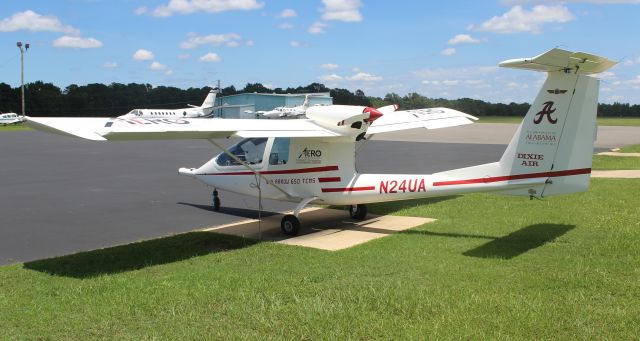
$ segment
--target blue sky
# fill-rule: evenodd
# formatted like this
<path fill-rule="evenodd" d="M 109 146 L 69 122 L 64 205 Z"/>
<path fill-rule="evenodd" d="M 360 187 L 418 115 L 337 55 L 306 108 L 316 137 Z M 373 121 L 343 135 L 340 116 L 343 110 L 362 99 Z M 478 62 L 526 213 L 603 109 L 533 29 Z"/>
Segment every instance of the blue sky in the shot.
<path fill-rule="evenodd" d="M 426 96 L 451 98 L 468 97 L 496 102 L 531 101 L 545 76 L 539 73 L 496 68 L 497 62 L 508 59 L 534 56 L 554 47 L 599 54 L 621 62 L 602 75 L 600 102 L 640 102 L 640 0 L 584 0 L 562 1 L 528 0 L 463 1 L 283 0 L 56 0 L 0 0 L 0 81 L 17 87 L 20 81 L 20 55 L 16 41 L 32 44 L 25 57 L 25 82 L 43 80 L 63 88 L 71 84 L 106 83 L 146 83 L 184 88 L 212 85 L 219 79 L 223 86 L 235 85 L 241 89 L 248 82 L 259 82 L 271 87 L 297 86 L 319 81 L 327 86 L 363 90 L 368 95 L 382 96 L 390 92 L 401 94 L 417 92 Z"/>

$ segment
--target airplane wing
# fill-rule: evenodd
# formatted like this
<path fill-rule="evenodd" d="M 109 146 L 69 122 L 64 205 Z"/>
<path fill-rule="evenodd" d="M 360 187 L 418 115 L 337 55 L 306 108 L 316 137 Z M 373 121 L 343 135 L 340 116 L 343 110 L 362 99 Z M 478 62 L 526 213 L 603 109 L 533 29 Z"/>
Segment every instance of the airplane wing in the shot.
<path fill-rule="evenodd" d="M 35 129 L 63 135 L 78 137 L 96 141 L 113 140 L 148 140 L 171 139 L 205 139 L 224 138 L 232 136 L 247 137 L 326 137 L 341 136 L 341 134 L 322 127 L 309 120 L 283 120 L 223 119 L 182 119 L 160 118 L 156 119 L 134 118 L 76 118 L 54 117 L 27 117 L 27 125 Z"/>
<path fill-rule="evenodd" d="M 385 114 L 373 122 L 371 126 L 367 129 L 367 134 L 374 134 L 395 131 L 418 128 L 435 129 L 470 124 L 479 118 L 453 109 L 443 108 L 434 108 L 394 111 L 390 108 L 385 107 Z"/>

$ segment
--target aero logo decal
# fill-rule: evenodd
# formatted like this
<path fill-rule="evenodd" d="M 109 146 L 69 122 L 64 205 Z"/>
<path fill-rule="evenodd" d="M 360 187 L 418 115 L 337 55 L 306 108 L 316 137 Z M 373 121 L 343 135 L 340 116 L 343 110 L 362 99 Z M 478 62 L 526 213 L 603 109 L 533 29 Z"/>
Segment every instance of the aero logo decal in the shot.
<path fill-rule="evenodd" d="M 535 115 L 533 122 L 535 124 L 539 124 L 545 116 L 546 116 L 548 120 L 551 124 L 555 124 L 557 123 L 557 119 L 553 119 L 551 116 L 552 113 L 556 111 L 557 110 L 552 108 L 554 103 L 553 101 L 549 101 L 544 103 L 544 106 L 542 110 Z"/>

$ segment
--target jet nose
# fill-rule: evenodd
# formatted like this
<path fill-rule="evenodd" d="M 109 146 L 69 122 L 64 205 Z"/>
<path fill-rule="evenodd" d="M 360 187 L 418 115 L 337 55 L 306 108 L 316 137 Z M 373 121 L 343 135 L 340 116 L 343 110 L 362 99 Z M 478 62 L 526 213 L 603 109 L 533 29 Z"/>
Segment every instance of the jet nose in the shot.
<path fill-rule="evenodd" d="M 195 177 L 196 174 L 195 173 L 196 169 L 194 168 L 189 168 L 181 167 L 178 172 L 179 174 L 184 176 Z"/>

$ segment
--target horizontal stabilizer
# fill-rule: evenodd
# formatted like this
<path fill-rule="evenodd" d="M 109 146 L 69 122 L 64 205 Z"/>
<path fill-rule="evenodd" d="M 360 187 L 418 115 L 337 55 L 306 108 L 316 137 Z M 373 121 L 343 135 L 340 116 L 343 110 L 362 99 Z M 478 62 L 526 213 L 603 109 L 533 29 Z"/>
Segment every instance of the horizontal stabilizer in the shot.
<path fill-rule="evenodd" d="M 498 66 L 509 68 L 514 68 L 538 71 L 549 72 L 565 70 L 569 70 L 572 72 L 582 74 L 591 74 L 603 72 L 615 65 L 617 63 L 606 58 L 581 52 L 572 52 L 556 48 L 532 58 L 513 59 L 501 62 Z"/>

